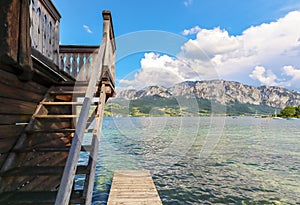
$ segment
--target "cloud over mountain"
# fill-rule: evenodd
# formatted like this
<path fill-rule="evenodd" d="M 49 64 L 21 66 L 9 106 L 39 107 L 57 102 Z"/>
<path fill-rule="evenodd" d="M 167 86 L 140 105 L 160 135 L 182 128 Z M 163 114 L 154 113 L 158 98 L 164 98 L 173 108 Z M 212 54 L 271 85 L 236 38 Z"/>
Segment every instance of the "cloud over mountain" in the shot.
<path fill-rule="evenodd" d="M 171 86 L 179 81 L 195 79 L 204 79 L 204 80 L 221 78 L 226 79 L 239 79 L 244 82 L 250 82 L 254 80 L 258 83 L 269 85 L 279 85 L 290 86 L 294 88 L 298 86 L 297 79 L 300 79 L 299 70 L 295 68 L 300 66 L 299 60 L 300 56 L 300 11 L 293 11 L 276 21 L 269 23 L 264 23 L 260 25 L 251 27 L 243 31 L 241 35 L 232 35 L 227 31 L 218 27 L 211 29 L 204 29 L 198 26 L 183 31 L 183 35 L 187 35 L 197 34 L 194 38 L 188 39 L 181 47 L 181 51 L 174 57 L 152 53 L 145 54 L 144 58 L 141 61 L 141 68 L 133 80 L 126 80 L 120 81 L 128 86 L 137 87 L 149 85 L 158 85 Z"/>

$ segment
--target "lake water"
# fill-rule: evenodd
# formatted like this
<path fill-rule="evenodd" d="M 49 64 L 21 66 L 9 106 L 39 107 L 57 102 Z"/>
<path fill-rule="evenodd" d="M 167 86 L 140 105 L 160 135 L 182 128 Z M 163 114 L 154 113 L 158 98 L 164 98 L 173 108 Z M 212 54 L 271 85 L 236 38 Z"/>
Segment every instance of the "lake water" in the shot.
<path fill-rule="evenodd" d="M 300 204 L 300 120 L 280 120 L 249 117 L 157 117 L 133 118 L 105 118 L 97 165 L 96 184 L 93 199 L 93 204 L 106 204 L 114 170 L 123 169 L 146 169 L 151 171 L 152 175 L 160 196 L 164 204 Z"/>

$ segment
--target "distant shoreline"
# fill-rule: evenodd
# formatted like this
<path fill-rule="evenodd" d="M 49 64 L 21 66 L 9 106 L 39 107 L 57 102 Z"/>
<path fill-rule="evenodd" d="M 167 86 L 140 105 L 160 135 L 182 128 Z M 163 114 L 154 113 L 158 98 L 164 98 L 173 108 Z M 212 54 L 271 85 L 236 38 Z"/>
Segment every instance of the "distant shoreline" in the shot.
<path fill-rule="evenodd" d="M 215 114 L 213 115 L 171 115 L 173 116 L 165 115 L 139 115 L 135 116 L 131 115 L 114 115 L 116 116 L 111 115 L 103 116 L 106 117 L 113 117 L 111 118 L 120 117 L 249 117 L 266 118 L 274 118 L 271 116 L 263 116 L 247 115 L 225 115 L 219 114 Z"/>

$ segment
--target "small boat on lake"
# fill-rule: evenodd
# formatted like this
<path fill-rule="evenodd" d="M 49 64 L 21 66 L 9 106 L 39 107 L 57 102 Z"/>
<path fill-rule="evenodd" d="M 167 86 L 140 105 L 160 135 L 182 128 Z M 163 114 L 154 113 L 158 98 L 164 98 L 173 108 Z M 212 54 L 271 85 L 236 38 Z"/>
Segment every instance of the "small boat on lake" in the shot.
<path fill-rule="evenodd" d="M 282 120 L 284 118 L 278 117 L 273 117 L 272 119 L 278 120 Z"/>
<path fill-rule="evenodd" d="M 278 117 L 277 115 L 277 111 L 275 109 L 274 115 L 275 116 L 271 118 L 277 120 L 282 120 L 283 118 L 282 117 Z"/>

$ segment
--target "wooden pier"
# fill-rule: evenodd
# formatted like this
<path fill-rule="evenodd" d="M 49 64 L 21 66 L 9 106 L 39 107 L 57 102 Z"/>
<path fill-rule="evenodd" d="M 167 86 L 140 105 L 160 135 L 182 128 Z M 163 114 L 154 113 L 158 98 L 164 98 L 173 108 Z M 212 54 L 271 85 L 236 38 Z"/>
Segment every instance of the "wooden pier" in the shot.
<path fill-rule="evenodd" d="M 146 170 L 119 170 L 114 172 L 114 175 L 107 205 L 161 205 L 162 203 L 151 176 L 150 172 Z"/>

